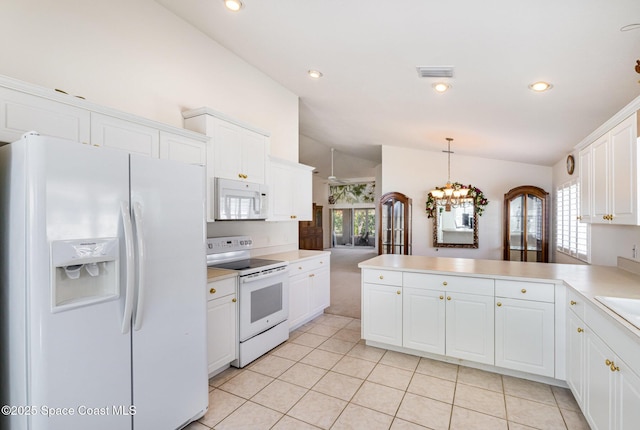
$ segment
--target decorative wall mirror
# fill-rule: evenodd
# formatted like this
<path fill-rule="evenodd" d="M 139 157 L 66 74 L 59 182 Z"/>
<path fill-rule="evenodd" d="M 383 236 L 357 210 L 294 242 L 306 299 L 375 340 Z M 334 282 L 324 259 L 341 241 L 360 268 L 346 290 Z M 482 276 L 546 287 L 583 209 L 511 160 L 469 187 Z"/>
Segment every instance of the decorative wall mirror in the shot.
<path fill-rule="evenodd" d="M 427 217 L 434 219 L 433 230 L 433 246 L 437 248 L 441 247 L 450 248 L 478 248 L 479 244 L 478 235 L 478 220 L 488 202 L 481 190 L 471 185 L 464 186 L 457 182 L 453 184 L 449 183 L 443 188 L 437 188 L 428 195 L 426 206 Z M 464 198 L 459 193 L 461 187 L 466 190 Z M 437 193 L 439 189 L 443 193 Z"/>

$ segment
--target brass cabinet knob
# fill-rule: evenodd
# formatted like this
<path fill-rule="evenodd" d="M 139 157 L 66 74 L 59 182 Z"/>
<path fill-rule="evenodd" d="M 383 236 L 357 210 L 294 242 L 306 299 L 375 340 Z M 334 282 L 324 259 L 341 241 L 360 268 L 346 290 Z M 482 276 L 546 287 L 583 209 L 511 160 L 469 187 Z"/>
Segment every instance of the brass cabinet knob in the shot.
<path fill-rule="evenodd" d="M 399 291 L 398 289 L 397 294 L 400 295 L 401 293 L 400 289 Z"/>
<path fill-rule="evenodd" d="M 620 370 L 618 366 L 614 366 L 616 365 L 613 363 L 610 365 L 610 369 L 613 373 L 613 371 L 618 371 Z"/>
<path fill-rule="evenodd" d="M 449 284 L 445 281 L 441 284 L 443 284 L 443 286 L 447 286 Z"/>
<path fill-rule="evenodd" d="M 570 301 L 570 305 L 572 305 L 572 306 L 577 304 L 577 302 L 572 300 Z"/>
<path fill-rule="evenodd" d="M 313 277 L 316 275 L 312 273 L 308 275 L 310 276 L 308 277 Z"/>
<path fill-rule="evenodd" d="M 527 290 L 523 288 L 521 291 L 522 294 L 523 292 L 523 294 L 527 292 Z"/>
<path fill-rule="evenodd" d="M 236 303 L 237 301 L 236 297 L 235 299 L 234 297 L 232 300 L 233 303 Z"/>
<path fill-rule="evenodd" d="M 301 270 L 302 270 L 302 266 L 299 266 L 298 269 Z"/>
<path fill-rule="evenodd" d="M 384 279 L 384 276 L 383 275 L 379 275 L 379 279 L 382 279 L 380 280 Z"/>
<path fill-rule="evenodd" d="M 613 361 L 612 361 L 608 359 L 606 359 L 605 362 L 606 365 L 609 366 L 613 364 Z"/>
<path fill-rule="evenodd" d="M 241 180 L 243 177 L 241 173 L 238 173 L 238 176 Z"/>
<path fill-rule="evenodd" d="M 443 300 L 444 298 L 443 294 L 442 296 L 441 294 L 439 297 L 440 300 Z"/>
<path fill-rule="evenodd" d="M 583 331 L 585 330 L 579 327 L 577 329 L 578 334 L 579 333 L 585 332 Z"/>
<path fill-rule="evenodd" d="M 502 303 L 501 302 L 497 302 L 496 306 L 497 305 L 499 307 L 503 306 L 502 305 Z"/>
<path fill-rule="evenodd" d="M 216 289 L 214 288 L 210 288 L 210 294 L 214 294 L 216 293 Z"/>
<path fill-rule="evenodd" d="M 451 300 L 451 296 L 447 296 L 447 300 L 451 301 L 449 300 Z"/>

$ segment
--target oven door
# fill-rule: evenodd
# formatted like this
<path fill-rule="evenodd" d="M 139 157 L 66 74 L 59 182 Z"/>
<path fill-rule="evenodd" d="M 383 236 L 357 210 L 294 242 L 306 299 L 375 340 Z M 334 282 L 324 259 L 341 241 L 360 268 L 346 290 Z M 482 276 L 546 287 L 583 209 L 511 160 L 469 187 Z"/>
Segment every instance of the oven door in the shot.
<path fill-rule="evenodd" d="M 250 338 L 288 319 L 289 299 L 289 284 L 288 269 L 264 276 L 252 278 L 240 276 L 239 301 L 239 322 L 240 342 L 244 342 Z"/>

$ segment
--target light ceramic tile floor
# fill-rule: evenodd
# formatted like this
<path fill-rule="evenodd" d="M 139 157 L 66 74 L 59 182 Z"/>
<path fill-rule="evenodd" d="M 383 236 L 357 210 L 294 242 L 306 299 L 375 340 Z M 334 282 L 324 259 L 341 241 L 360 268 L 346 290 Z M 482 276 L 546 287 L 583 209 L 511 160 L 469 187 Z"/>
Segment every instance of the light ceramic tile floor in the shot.
<path fill-rule="evenodd" d="M 188 426 L 187 430 L 226 429 L 238 430 L 287 429 L 367 429 L 502 430 L 561 429 L 576 430 L 589 428 L 570 391 L 562 388 L 367 346 L 360 339 L 360 320 L 325 314 L 291 333 L 289 340 L 243 369 L 230 368 L 210 380 L 209 409 L 204 417 Z"/>

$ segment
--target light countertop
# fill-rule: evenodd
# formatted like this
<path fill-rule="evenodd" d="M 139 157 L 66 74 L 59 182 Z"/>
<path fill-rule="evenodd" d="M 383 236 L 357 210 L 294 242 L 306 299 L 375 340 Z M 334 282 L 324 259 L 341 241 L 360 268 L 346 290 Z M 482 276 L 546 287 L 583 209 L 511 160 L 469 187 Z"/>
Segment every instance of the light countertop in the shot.
<path fill-rule="evenodd" d="M 440 274 L 452 274 L 460 276 L 468 276 L 491 278 L 496 279 L 505 278 L 536 282 L 547 281 L 565 285 L 572 288 L 589 300 L 593 305 L 611 316 L 638 336 L 640 336 L 640 331 L 632 325 L 596 300 L 594 296 L 608 296 L 640 299 L 640 276 L 631 272 L 616 267 L 589 265 L 557 264 L 551 263 L 533 263 L 475 259 L 396 255 L 386 254 L 359 263 L 358 267 L 366 269 L 379 269 Z"/>
<path fill-rule="evenodd" d="M 226 269 L 212 268 L 208 267 L 207 270 L 207 282 L 217 281 L 229 278 L 238 276 L 238 272 L 233 270 Z"/>
<path fill-rule="evenodd" d="M 304 250 L 299 249 L 295 250 L 286 252 L 271 254 L 259 256 L 259 258 L 263 258 L 290 262 L 295 262 L 317 257 L 322 255 L 329 256 L 331 251 L 326 251 Z"/>

